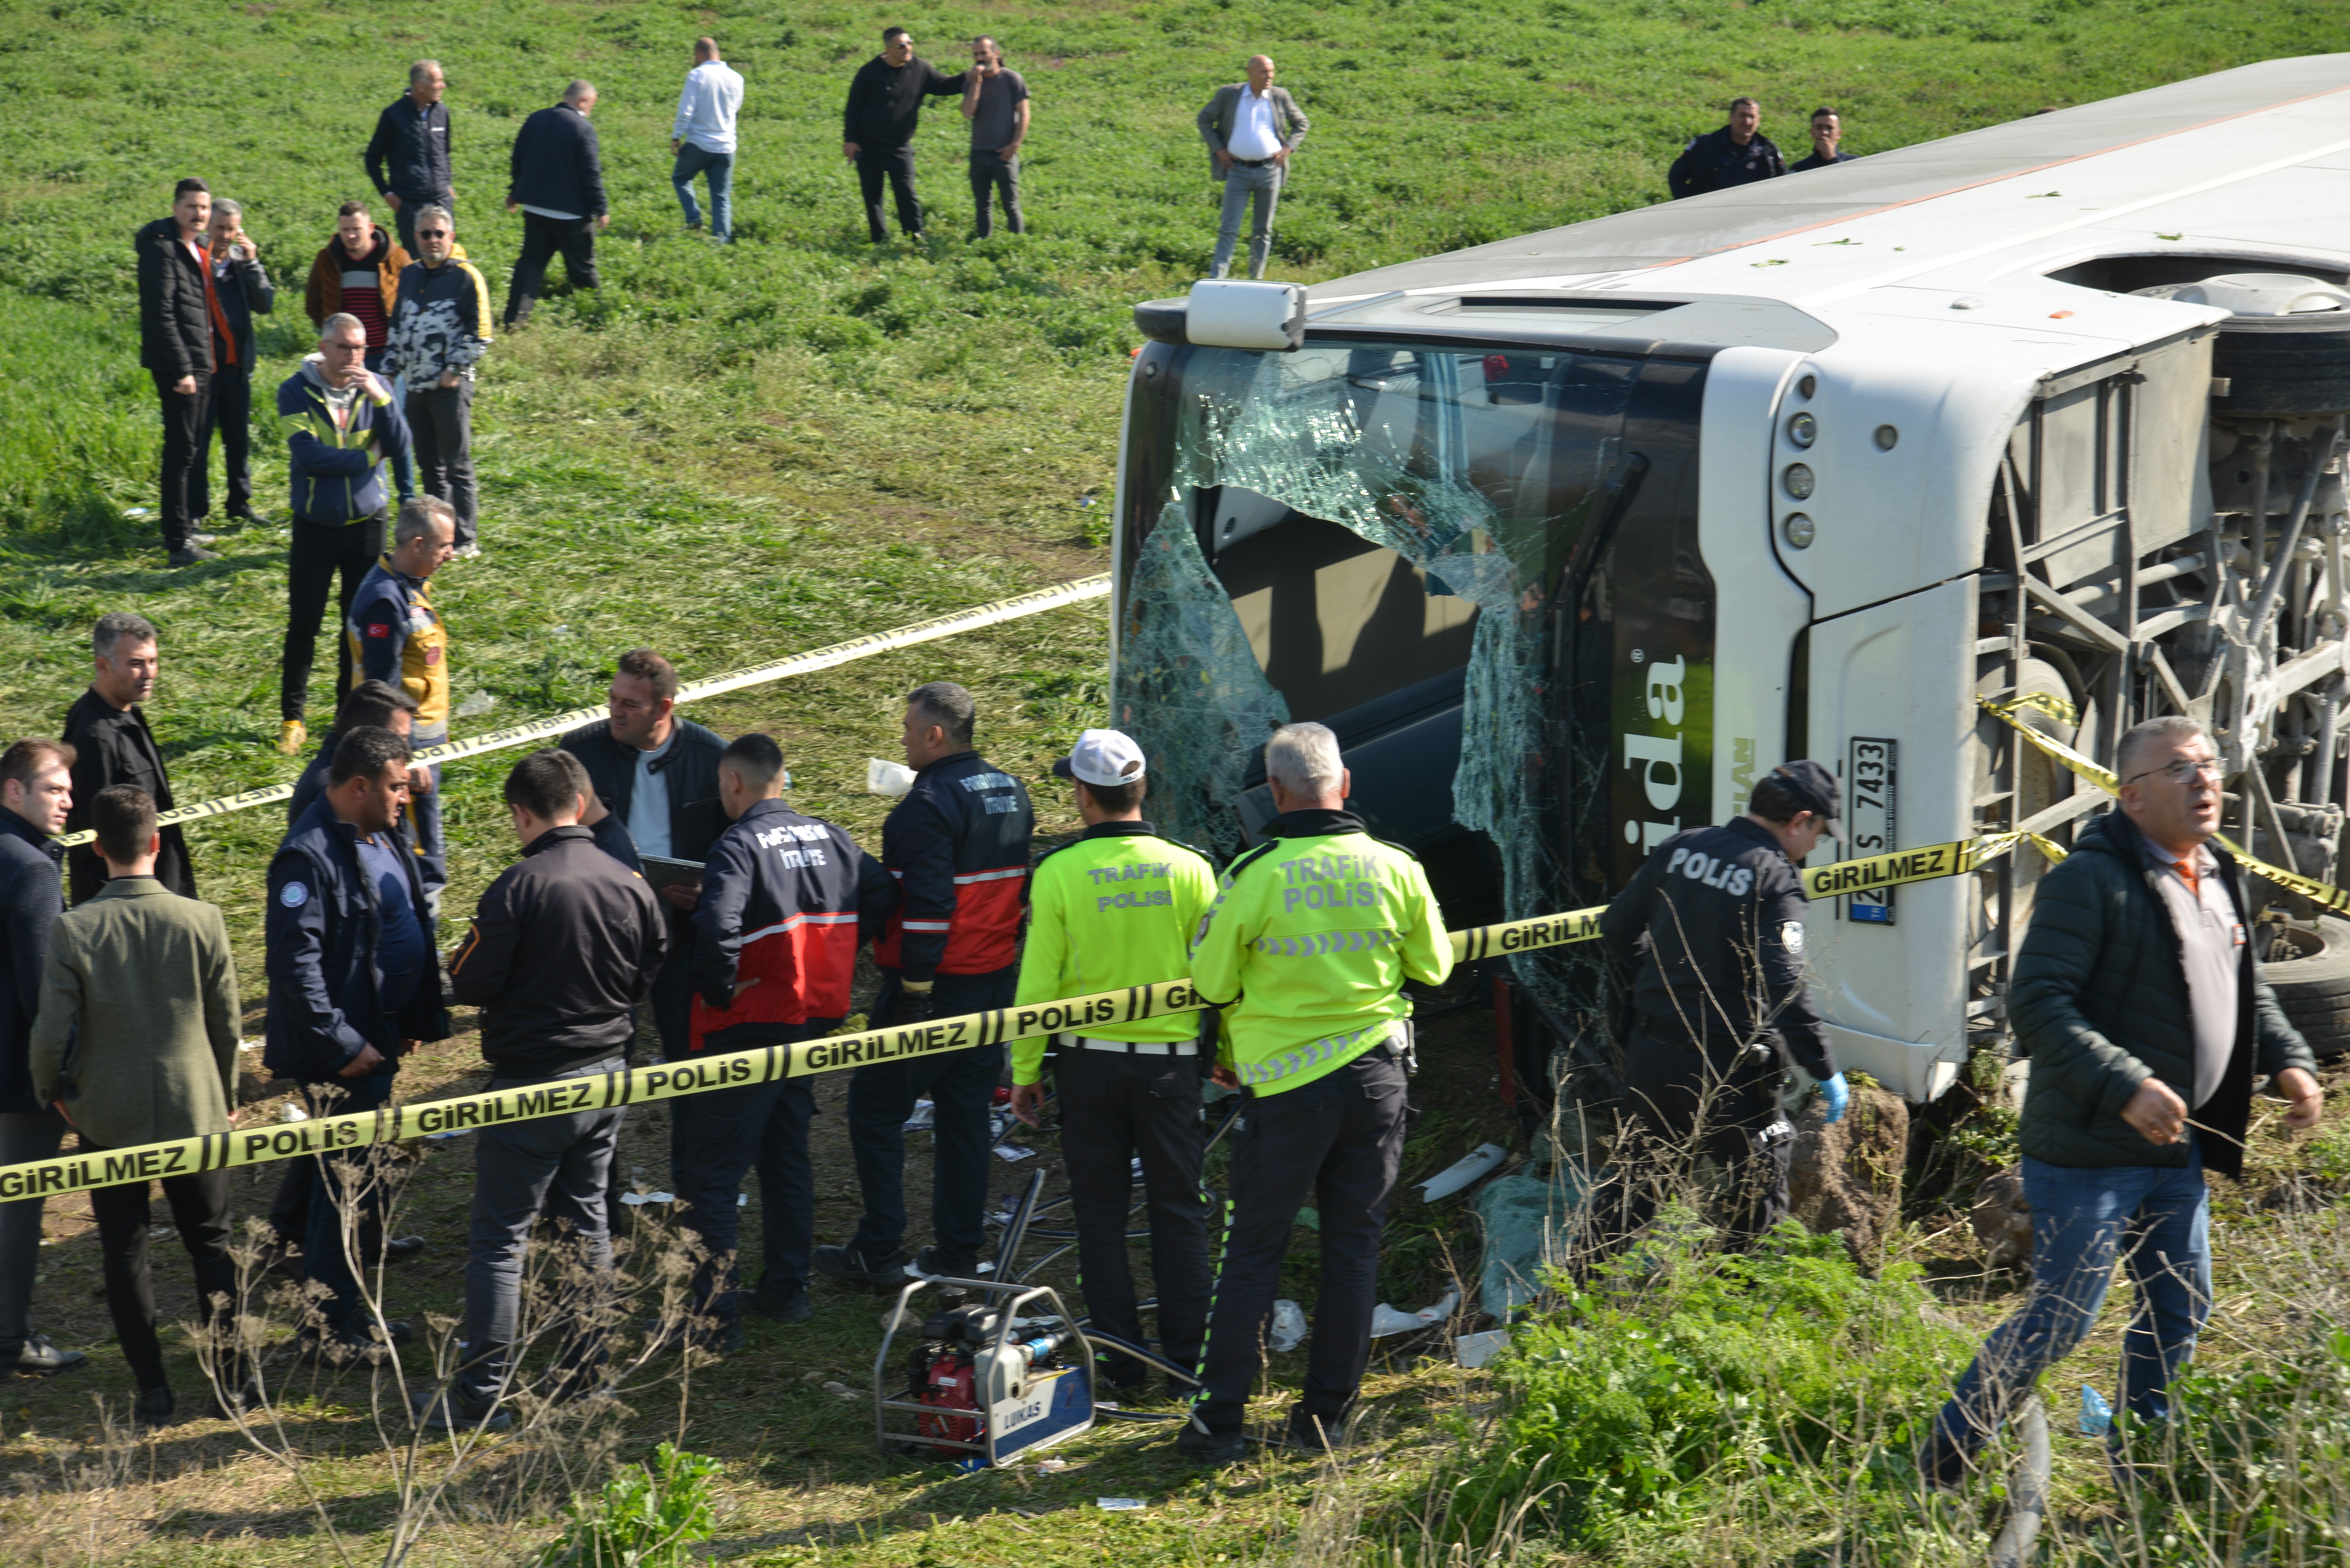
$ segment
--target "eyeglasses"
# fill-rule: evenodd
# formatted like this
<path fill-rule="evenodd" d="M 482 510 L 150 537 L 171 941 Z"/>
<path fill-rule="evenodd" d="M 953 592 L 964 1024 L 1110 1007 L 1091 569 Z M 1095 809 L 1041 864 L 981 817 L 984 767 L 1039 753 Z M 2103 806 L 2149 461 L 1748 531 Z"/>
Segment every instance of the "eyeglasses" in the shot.
<path fill-rule="evenodd" d="M 2152 774 L 2158 774 L 2173 784 L 2185 784 L 2199 776 L 2208 777 L 2216 782 L 2225 778 L 2225 770 L 2222 762 L 2217 757 L 2199 760 L 2180 759 L 2157 769 L 2145 770 L 2122 781 L 2125 784 Z"/>
<path fill-rule="evenodd" d="M 330 341 L 320 344 L 321 349 L 325 351 L 347 354 L 362 355 L 368 350 L 365 342 L 355 343 L 337 342 Z"/>

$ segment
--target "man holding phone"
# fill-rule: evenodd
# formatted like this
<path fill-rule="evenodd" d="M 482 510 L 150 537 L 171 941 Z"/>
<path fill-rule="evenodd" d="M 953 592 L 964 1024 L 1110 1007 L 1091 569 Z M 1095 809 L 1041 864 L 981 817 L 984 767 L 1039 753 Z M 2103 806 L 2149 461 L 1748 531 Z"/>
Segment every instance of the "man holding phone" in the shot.
<path fill-rule="evenodd" d="M 972 68 L 965 74 L 961 112 L 972 129 L 969 170 L 975 207 L 975 237 L 984 239 L 993 234 L 993 201 L 1000 193 L 1008 232 L 1016 234 L 1025 231 L 1018 193 L 1018 153 L 1030 127 L 1031 105 L 1024 77 L 1003 66 L 1001 49 L 993 36 L 982 36 L 972 42 Z"/>
<path fill-rule="evenodd" d="M 252 507 L 250 421 L 253 369 L 257 357 L 254 316 L 273 311 L 276 289 L 242 224 L 242 203 L 225 197 L 214 200 L 208 231 L 214 369 L 206 410 L 206 422 L 190 480 L 192 511 L 200 523 L 210 511 L 209 454 L 214 433 L 219 432 L 227 494 L 225 516 L 246 523 L 263 523 Z"/>

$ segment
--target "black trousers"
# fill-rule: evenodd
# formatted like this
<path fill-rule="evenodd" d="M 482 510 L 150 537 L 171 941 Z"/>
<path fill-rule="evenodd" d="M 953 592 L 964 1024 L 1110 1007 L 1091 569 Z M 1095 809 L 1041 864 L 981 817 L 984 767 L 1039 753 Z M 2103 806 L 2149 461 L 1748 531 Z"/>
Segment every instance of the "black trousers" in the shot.
<path fill-rule="evenodd" d="M 982 239 L 993 234 L 993 199 L 1000 195 L 1008 232 L 1016 234 L 1024 233 L 1024 222 L 1019 203 L 1019 172 L 1017 158 L 1007 159 L 995 152 L 973 149 L 969 157 L 969 172 L 975 210 L 975 234 Z"/>
<path fill-rule="evenodd" d="M 281 718 L 296 720 L 304 718 L 320 618 L 325 609 L 329 587 L 339 575 L 338 608 L 333 630 L 338 660 L 337 700 L 353 685 L 352 655 L 344 627 L 359 585 L 384 551 L 386 518 L 380 513 L 345 524 L 321 523 L 296 516 L 290 523 L 288 618 L 281 660 Z"/>
<path fill-rule="evenodd" d="M 250 411 L 252 390 L 250 369 L 242 365 L 220 369 L 210 381 L 205 426 L 190 481 L 190 511 L 198 519 L 210 514 L 209 453 L 216 431 L 220 441 L 227 498 L 225 511 L 228 515 L 249 515 L 252 500 Z"/>
<path fill-rule="evenodd" d="M 1253 1096 L 1232 1133 L 1231 1186 L 1223 1252 L 1218 1272 L 1194 1416 L 1214 1432 L 1238 1431 L 1243 1424 L 1246 1401 L 1262 1365 L 1262 1349 L 1294 1222 L 1310 1195 L 1319 1210 L 1320 1274 L 1305 1385 L 1295 1412 L 1335 1423 L 1351 1407 L 1368 1359 L 1381 1232 L 1406 1135 L 1407 1080 L 1402 1065 L 1384 1044 L 1319 1079 L 1272 1096 Z"/>
<path fill-rule="evenodd" d="M 1080 1287 L 1093 1324 L 1106 1334 L 1141 1346 L 1143 1333 L 1127 1241 L 1132 1158 L 1139 1153 L 1150 1237 L 1152 1274 L 1157 1289 L 1159 1348 L 1168 1361 L 1195 1369 L 1205 1336 L 1211 1277 L 1208 1260 L 1206 1201 L 1201 1190 L 1201 1086 L 1196 1056 L 1138 1055 L 1066 1046 L 1053 1059 L 1062 1139 L 1077 1236 Z M 1112 1384 L 1133 1384 L 1148 1376 L 1142 1363 L 1113 1353 L 1107 1372 Z"/>
<path fill-rule="evenodd" d="M 119 1340 L 140 1390 L 166 1386 L 167 1381 L 159 1335 L 149 1249 L 151 1187 L 143 1182 L 90 1189 L 90 1205 L 99 1232 L 108 1303 Z M 231 1194 L 229 1173 L 224 1170 L 165 1178 L 160 1183 L 192 1267 L 207 1327 L 217 1330 L 232 1321 L 237 1287 L 236 1268 L 229 1253 Z M 222 1379 L 233 1388 L 243 1377 L 224 1366 Z M 102 1152 L 100 1147 L 83 1138 L 84 1151 Z"/>
<path fill-rule="evenodd" d="M 510 328 L 527 319 L 536 299 L 543 293 L 547 267 L 557 253 L 563 257 L 567 280 L 574 288 L 593 289 L 599 286 L 595 262 L 596 221 L 592 216 L 575 220 L 560 220 L 525 211 L 524 247 L 512 273 L 504 324 Z"/>
<path fill-rule="evenodd" d="M 209 499 L 204 477 L 205 433 L 208 426 L 212 377 L 204 372 L 194 375 L 196 391 L 185 394 L 173 389 L 178 378 L 152 372 L 159 400 L 163 436 L 161 462 L 159 511 L 161 539 L 164 548 L 176 551 L 188 544 L 194 516 L 200 515 Z"/>
<path fill-rule="evenodd" d="M 404 411 L 412 437 L 421 491 L 447 503 L 455 514 L 454 545 L 461 550 L 475 545 L 478 535 L 477 485 L 471 452 L 471 410 L 475 383 L 461 377 L 454 387 L 443 388 L 433 382 L 409 389 Z"/>
<path fill-rule="evenodd" d="M 1723 1173 L 1727 1189 L 1715 1218 L 1731 1246 L 1747 1248 L 1787 1214 L 1794 1131 L 1780 1105 L 1782 1072 L 1776 1052 L 1708 1053 L 1690 1044 L 1636 1033 L 1627 1053 L 1628 1100 L 1635 1120 L 1615 1162 L 1592 1196 L 1595 1257 L 1611 1256 L 1649 1222 L 1663 1201 L 1694 1191 L 1700 1160 L 1711 1160 Z"/>
<path fill-rule="evenodd" d="M 893 192 L 899 227 L 908 238 L 920 238 L 923 229 L 923 214 L 915 182 L 914 152 L 912 146 L 881 147 L 860 145 L 857 167 L 871 243 L 883 244 L 888 238 L 882 196 L 885 178 Z"/>

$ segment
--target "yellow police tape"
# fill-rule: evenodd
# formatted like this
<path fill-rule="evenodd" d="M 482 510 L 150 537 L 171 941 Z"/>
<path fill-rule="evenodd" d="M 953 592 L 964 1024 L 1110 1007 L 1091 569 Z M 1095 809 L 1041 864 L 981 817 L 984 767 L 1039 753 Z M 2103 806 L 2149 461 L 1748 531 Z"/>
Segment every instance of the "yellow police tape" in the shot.
<path fill-rule="evenodd" d="M 439 1133 L 478 1129 L 545 1116 L 600 1110 L 1068 1032 L 1090 1032 L 1164 1013 L 1197 1011 L 1203 1005 L 1187 980 L 882 1029 L 514 1088 L 0 1168 L 0 1201 L 68 1193 L 94 1188 L 318 1154 L 332 1154 Z M 2033 836 L 2005 833 L 1977 840 L 1924 846 L 1804 871 L 1806 895 L 1820 898 L 1967 874 Z M 1595 940 L 1604 906 L 1451 932 L 1455 958 L 1466 961 Z M 2040 839 L 2042 848 L 2061 859 L 2063 851 Z"/>
<path fill-rule="evenodd" d="M 754 685 L 814 672 L 861 659 L 1107 596 L 1112 577 L 1103 574 L 970 608 L 681 686 L 675 700 L 681 705 Z M 548 738 L 608 716 L 601 706 L 578 709 L 468 739 L 418 750 L 413 760 L 420 765 L 449 763 Z M 291 799 L 296 786 L 290 783 L 221 797 L 161 814 L 158 826 L 195 821 Z M 71 846 L 92 842 L 94 833 L 83 831 L 59 836 L 59 845 Z"/>
<path fill-rule="evenodd" d="M 2021 701 L 2009 706 L 1979 697 L 1981 705 L 2055 761 L 2109 794 L 2117 794 L 2121 781 L 2115 773 L 2084 754 L 2016 720 L 2012 707 L 2029 705 Z M 2262 878 L 2304 898 L 2337 914 L 2350 914 L 2350 891 L 2257 859 L 2226 836 L 2213 836 L 2241 866 Z"/>

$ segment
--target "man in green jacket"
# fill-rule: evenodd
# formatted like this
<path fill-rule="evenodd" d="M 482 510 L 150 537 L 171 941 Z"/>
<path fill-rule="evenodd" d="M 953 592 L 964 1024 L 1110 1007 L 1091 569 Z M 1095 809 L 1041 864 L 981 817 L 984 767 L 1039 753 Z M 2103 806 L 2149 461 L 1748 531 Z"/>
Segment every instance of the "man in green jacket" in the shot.
<path fill-rule="evenodd" d="M 2187 1360 L 2212 1303 L 2206 1169 L 2240 1176 L 2256 1073 L 2290 1103 L 2287 1126 L 2314 1127 L 2323 1108 L 2312 1055 L 2260 975 L 2247 941 L 2249 909 L 2235 860 L 2210 842 L 2218 830 L 2223 767 L 2199 722 L 2174 715 L 2137 725 L 2116 746 L 2119 809 L 2095 819 L 2041 884 L 2009 989 L 2009 1012 L 2032 1070 L 2020 1129 L 2024 1189 L 2034 1225 L 2033 1282 L 2024 1307 L 1992 1332 L 1937 1420 L 1924 1461 L 1931 1483 L 1953 1487 L 2043 1370 L 2073 1351 L 2093 1326 L 2118 1258 L 2125 1256 L 2140 1300 L 2124 1343 L 2114 1440 L 2118 1448 L 2128 1424 L 2159 1424 L 2168 1417 L 2168 1384 Z"/>
<path fill-rule="evenodd" d="M 218 908 L 169 892 L 153 876 L 160 843 L 154 798 L 134 786 L 116 785 L 98 794 L 91 818 L 109 878 L 96 897 L 57 919 L 51 931 L 42 999 L 29 1055 L 36 1093 L 70 1119 L 87 1153 L 226 1133 L 234 1121 L 239 1006 L 234 967 L 223 917 Z M 109 1308 L 139 1387 L 133 1417 L 150 1427 L 169 1423 L 175 1407 L 163 1364 L 148 1254 L 149 1187 L 140 1180 L 93 1189 L 88 1195 L 99 1231 Z M 230 1173 L 216 1169 L 161 1179 L 214 1331 L 233 1323 L 237 1272 L 230 1255 Z M 229 1400 L 244 1397 L 241 1363 L 225 1356 L 217 1365 L 218 1386 Z"/>
<path fill-rule="evenodd" d="M 1095 1332 L 1139 1346 L 1143 1336 L 1127 1239 L 1131 1161 L 1139 1155 L 1148 1209 L 1161 1355 L 1187 1371 L 1196 1366 L 1204 1338 L 1210 1282 L 1201 1172 L 1200 1013 L 1185 1012 L 1142 1018 L 1088 1035 L 1061 1035 L 1053 1069 L 1077 1240 L 1080 1281 Z M 1038 862 L 1030 885 L 1031 915 L 1014 1006 L 1179 980 L 1188 972 L 1188 943 L 1215 896 L 1215 876 L 1207 859 L 1162 836 L 1142 816 L 1147 763 L 1139 744 L 1118 730 L 1087 730 L 1053 772 L 1072 781 L 1086 831 Z M 1012 1043 L 1013 1107 L 1024 1121 L 1036 1126 L 1045 1040 L 1039 1036 Z M 1133 1357 L 1113 1350 L 1106 1368 L 1111 1386 L 1131 1393 L 1146 1382 L 1149 1369 Z"/>
<path fill-rule="evenodd" d="M 1185 1457 L 1221 1465 L 1243 1455 L 1245 1410 L 1293 1223 L 1310 1194 L 1318 1207 L 1320 1285 L 1303 1397 L 1289 1414 L 1285 1441 L 1316 1452 L 1339 1444 L 1367 1361 L 1381 1231 L 1403 1145 L 1412 1002 L 1400 993 L 1403 982 L 1440 983 L 1452 967 L 1451 947 L 1424 872 L 1411 854 L 1371 837 L 1361 821 L 1342 809 L 1352 784 L 1333 732 L 1316 723 L 1296 723 L 1277 730 L 1265 747 L 1265 773 L 1278 815 L 1263 831 L 1269 841 L 1233 861 L 1192 949 L 1192 980 L 1202 1000 L 1228 1008 L 1218 1082 L 1249 1090 L 1253 1099 L 1235 1127 L 1226 1234 L 1193 1414 L 1177 1440 Z"/>

